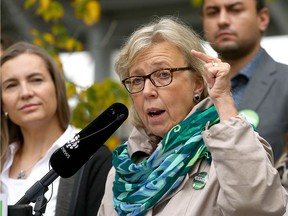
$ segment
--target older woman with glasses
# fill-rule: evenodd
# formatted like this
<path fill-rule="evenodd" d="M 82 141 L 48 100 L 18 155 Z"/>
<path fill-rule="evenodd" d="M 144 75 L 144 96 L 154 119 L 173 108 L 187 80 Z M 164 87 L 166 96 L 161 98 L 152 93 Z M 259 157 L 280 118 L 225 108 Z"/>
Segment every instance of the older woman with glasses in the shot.
<path fill-rule="evenodd" d="M 116 66 L 116 70 L 125 87 L 130 94 L 132 103 L 130 117 L 134 127 L 128 141 L 116 148 L 113 153 L 113 167 L 108 175 L 104 196 L 98 214 L 110 216 L 115 215 L 182 215 L 197 216 L 234 215 L 249 216 L 284 215 L 287 198 L 285 190 L 282 186 L 278 175 L 272 164 L 272 154 L 270 145 L 254 131 L 253 127 L 243 116 L 238 114 L 230 93 L 229 65 L 205 54 L 198 36 L 187 26 L 179 20 L 171 17 L 166 17 L 155 20 L 135 31 L 122 48 Z"/>

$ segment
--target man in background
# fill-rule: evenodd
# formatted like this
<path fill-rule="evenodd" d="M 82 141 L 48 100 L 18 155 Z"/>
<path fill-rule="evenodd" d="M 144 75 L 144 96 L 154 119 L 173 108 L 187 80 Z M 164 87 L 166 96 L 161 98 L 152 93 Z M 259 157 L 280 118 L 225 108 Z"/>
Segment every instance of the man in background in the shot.
<path fill-rule="evenodd" d="M 274 61 L 271 57 L 260 45 L 261 39 L 265 32 L 268 26 L 270 17 L 269 10 L 265 5 L 264 0 L 203 0 L 202 11 L 202 17 L 204 33 L 205 38 L 223 61 L 228 62 L 231 66 L 231 80 L 232 94 L 236 105 L 239 111 L 246 115 L 253 123 L 260 135 L 266 139 L 271 145 L 274 153 L 274 160 L 277 161 L 282 153 L 284 146 L 285 133 L 288 131 L 288 119 L 287 115 L 288 105 L 288 66 Z"/>

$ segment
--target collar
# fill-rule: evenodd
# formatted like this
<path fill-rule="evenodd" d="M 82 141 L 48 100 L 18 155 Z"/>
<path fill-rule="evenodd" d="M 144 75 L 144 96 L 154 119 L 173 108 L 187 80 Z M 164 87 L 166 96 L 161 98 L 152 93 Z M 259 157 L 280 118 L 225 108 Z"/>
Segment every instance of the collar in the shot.
<path fill-rule="evenodd" d="M 147 157 L 152 154 L 155 149 L 162 139 L 152 134 L 148 134 L 144 129 L 140 128 L 133 127 L 131 134 L 128 139 L 128 152 L 132 159 L 133 158 L 139 158 L 139 157 L 143 158 Z M 185 119 L 192 114 L 198 110 L 210 108 L 209 107 L 213 104 L 212 101 L 209 97 L 200 102 L 192 108 L 191 112 L 187 115 Z"/>
<path fill-rule="evenodd" d="M 75 135 L 75 130 L 72 126 L 68 125 L 67 129 L 65 131 L 53 144 L 48 150 L 45 154 L 43 158 L 50 157 L 54 152 L 55 151 L 63 145 L 70 139 Z M 10 144 L 9 143 L 8 149 L 6 162 L 5 160 L 3 167 L 3 172 L 9 170 L 12 164 L 14 159 L 15 153 L 19 150 L 20 146 L 18 142 L 14 142 Z"/>
<path fill-rule="evenodd" d="M 248 64 L 243 67 L 239 72 L 239 73 L 232 78 L 232 80 L 239 76 L 243 76 L 247 78 L 248 80 L 251 79 L 252 76 L 264 52 L 264 50 L 261 46 L 259 50 L 257 53 Z"/>

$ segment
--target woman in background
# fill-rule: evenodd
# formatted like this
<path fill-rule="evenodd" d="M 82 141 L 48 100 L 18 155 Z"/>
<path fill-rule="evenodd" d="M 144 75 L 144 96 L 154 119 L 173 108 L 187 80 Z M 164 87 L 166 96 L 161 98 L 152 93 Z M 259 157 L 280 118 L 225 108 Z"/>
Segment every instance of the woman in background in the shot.
<path fill-rule="evenodd" d="M 1 57 L 1 161 L 0 192 L 7 195 L 7 201 L 8 205 L 14 205 L 34 183 L 41 179 L 49 170 L 49 160 L 53 152 L 70 140 L 74 137 L 75 131 L 70 124 L 70 112 L 66 96 L 66 91 L 65 82 L 62 74 L 55 62 L 46 51 L 41 48 L 25 42 L 20 42 L 13 45 L 6 50 Z M 102 197 L 104 192 L 103 188 L 105 183 L 107 174 L 111 166 L 111 153 L 108 148 L 103 146 L 95 154 L 75 175 L 68 179 L 57 178 L 49 188 L 45 195 L 48 200 L 45 216 L 64 215 L 91 215 L 91 212 L 97 212 Z"/>

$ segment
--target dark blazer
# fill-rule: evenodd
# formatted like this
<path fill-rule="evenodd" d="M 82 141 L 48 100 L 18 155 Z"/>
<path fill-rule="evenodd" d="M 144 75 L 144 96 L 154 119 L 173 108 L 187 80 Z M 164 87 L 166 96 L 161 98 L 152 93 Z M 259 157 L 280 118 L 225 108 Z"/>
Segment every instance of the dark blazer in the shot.
<path fill-rule="evenodd" d="M 109 149 L 105 146 L 101 146 L 99 149 L 75 175 L 69 178 L 61 178 L 60 181 L 57 198 L 56 211 L 55 216 L 85 216 L 96 215 L 98 211 L 104 193 L 107 175 L 110 170 L 112 166 L 112 155 Z"/>
<path fill-rule="evenodd" d="M 284 139 L 285 135 L 288 131 L 288 65 L 281 64 L 276 62 L 270 57 L 265 50 L 254 73 L 252 78 L 250 79 L 246 88 L 242 99 L 239 105 L 239 110 L 246 109 L 251 109 L 257 112 L 260 118 L 259 125 L 257 129 L 260 135 L 268 141 L 272 147 L 274 155 L 274 160 L 277 161 L 282 153 L 284 148 Z"/>

